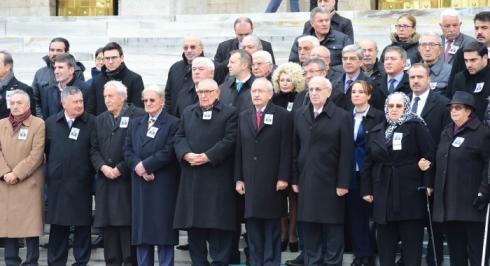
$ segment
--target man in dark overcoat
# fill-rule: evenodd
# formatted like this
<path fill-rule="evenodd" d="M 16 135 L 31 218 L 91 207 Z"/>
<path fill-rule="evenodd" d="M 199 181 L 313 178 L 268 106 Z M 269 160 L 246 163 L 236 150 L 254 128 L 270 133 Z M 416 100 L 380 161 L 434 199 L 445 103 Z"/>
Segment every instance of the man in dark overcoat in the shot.
<path fill-rule="evenodd" d="M 247 238 L 250 251 L 250 264 L 255 265 L 279 265 L 281 261 L 281 242 L 280 238 L 281 230 L 280 218 L 286 214 L 286 195 L 283 190 L 287 187 L 290 175 L 292 120 L 289 112 L 282 108 L 273 104 L 270 100 L 273 94 L 272 84 L 265 78 L 259 78 L 254 81 L 251 91 L 253 106 L 240 114 L 239 121 L 235 162 L 235 171 L 236 189 L 238 193 L 245 196 L 245 217 L 247 225 Z"/>
<path fill-rule="evenodd" d="M 111 80 L 117 80 L 122 82 L 128 89 L 128 93 L 127 102 L 133 104 L 138 107 L 144 107 L 141 99 L 141 95 L 144 85 L 142 78 L 140 75 L 130 70 L 124 63 L 124 56 L 122 48 L 117 42 L 110 42 L 103 47 L 104 65 L 100 74 L 93 79 L 92 85 L 88 92 L 86 108 L 87 106 L 87 112 L 96 115 L 106 111 L 103 95 L 104 87 L 105 83 Z"/>
<path fill-rule="evenodd" d="M 123 156 L 123 148 L 129 123 L 135 118 L 146 114 L 143 110 L 125 102 L 127 95 L 127 89 L 120 81 L 110 81 L 105 85 L 104 98 L 108 110 L 96 117 L 95 128 L 92 134 L 91 162 L 97 172 L 95 194 L 96 207 L 94 225 L 103 228 L 104 240 L 104 255 L 106 264 L 126 265 L 132 261 L 131 252 L 131 172 Z"/>
<path fill-rule="evenodd" d="M 61 94 L 61 102 L 64 110 L 46 119 L 46 148 L 47 172 L 46 177 L 49 195 L 47 208 L 46 223 L 50 225 L 48 253 L 48 265 L 66 265 L 68 250 L 68 242 L 70 227 L 74 227 L 74 249 L 73 253 L 77 265 L 86 265 L 90 257 L 90 227 L 92 219 L 92 184 L 94 173 L 90 159 L 90 139 L 94 126 L 95 118 L 91 115 L 84 112 L 83 97 L 82 93 L 77 87 L 66 87 Z"/>
<path fill-rule="evenodd" d="M 342 265 L 344 238 L 344 222 L 345 200 L 344 195 L 348 193 L 353 159 L 353 130 L 352 123 L 345 123 L 352 119 L 350 114 L 337 106 L 329 99 L 332 89 L 331 83 L 325 77 L 313 77 L 308 84 L 310 103 L 300 109 L 294 114 L 293 161 L 293 190 L 299 194 L 298 213 L 298 221 L 303 222 L 305 257 L 305 265 Z M 327 246 L 325 255 L 323 252 L 325 243 Z"/>
<path fill-rule="evenodd" d="M 181 180 L 179 188 L 174 224 L 175 228 L 188 231 L 190 256 L 193 265 L 209 265 L 207 258 L 207 241 L 209 245 L 209 251 L 214 265 L 229 265 L 233 233 L 236 228 L 236 209 L 233 170 L 234 154 L 237 129 L 237 115 L 233 107 L 225 105 L 219 101 L 219 88 L 215 81 L 208 79 L 199 82 L 196 92 L 199 98 L 199 103 L 187 107 L 181 117 L 181 123 L 175 138 L 175 151 L 181 166 Z"/>

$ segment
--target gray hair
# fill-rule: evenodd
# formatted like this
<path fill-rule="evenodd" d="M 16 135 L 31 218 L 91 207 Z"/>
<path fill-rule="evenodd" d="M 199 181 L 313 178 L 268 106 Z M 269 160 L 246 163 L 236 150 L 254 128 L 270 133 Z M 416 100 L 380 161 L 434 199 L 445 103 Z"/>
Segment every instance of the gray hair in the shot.
<path fill-rule="evenodd" d="M 454 9 L 448 9 L 441 12 L 440 19 L 441 24 L 445 16 L 457 17 L 459 22 L 461 23 L 461 18 L 458 12 Z"/>
<path fill-rule="evenodd" d="M 402 60 L 405 61 L 407 60 L 407 52 L 402 48 L 398 46 L 390 46 L 385 49 L 384 56 L 389 52 L 396 52 L 400 55 Z"/>
<path fill-rule="evenodd" d="M 10 65 L 11 67 L 11 72 L 13 72 L 13 68 L 14 64 L 12 55 L 9 52 L 5 51 L 0 51 L 0 54 L 3 54 L 4 55 L 3 64 L 6 65 Z"/>
<path fill-rule="evenodd" d="M 151 92 L 150 91 L 157 93 L 160 97 L 164 98 L 164 90 L 161 86 L 154 84 L 146 86 L 142 92 L 142 96 L 143 95 L 147 92 Z"/>
<path fill-rule="evenodd" d="M 363 40 L 357 41 L 356 43 L 359 47 L 363 47 L 361 45 L 362 42 L 371 42 L 374 46 L 377 52 L 378 50 L 378 46 L 376 41 L 371 39 L 365 39 Z"/>
<path fill-rule="evenodd" d="M 215 66 L 212 60 L 208 58 L 204 57 L 198 57 L 192 60 L 192 66 L 199 65 L 197 64 L 202 64 L 206 66 L 209 69 L 214 71 L 215 70 Z"/>
<path fill-rule="evenodd" d="M 72 86 L 66 86 L 61 92 L 61 97 L 60 95 L 61 101 L 61 102 L 65 103 L 69 96 L 70 96 L 78 94 L 82 94 L 82 92 L 78 87 Z"/>
<path fill-rule="evenodd" d="M 318 65 L 321 71 L 322 70 L 326 70 L 326 67 L 324 61 L 319 57 L 311 57 L 307 59 L 306 59 L 302 66 L 303 66 L 303 68 L 308 65 L 313 63 Z"/>
<path fill-rule="evenodd" d="M 351 52 L 355 52 L 357 56 L 360 60 L 363 60 L 364 56 L 364 51 L 361 47 L 356 44 L 352 44 L 344 47 L 342 51 L 342 55 L 344 55 L 344 53 Z"/>
<path fill-rule="evenodd" d="M 253 59 L 260 58 L 264 59 L 267 63 L 271 63 L 272 65 L 272 57 L 270 53 L 266 51 L 262 50 L 261 51 L 257 51 L 252 54 L 252 62 L 253 60 Z"/>
<path fill-rule="evenodd" d="M 421 38 L 425 36 L 434 37 L 437 43 L 441 46 L 442 46 L 442 43 L 440 35 L 434 32 L 430 32 L 422 34 L 421 35 L 419 39 L 419 42 Z"/>
<path fill-rule="evenodd" d="M 16 95 L 18 94 L 23 96 L 28 106 L 30 106 L 30 97 L 28 93 L 23 90 L 17 89 L 11 91 L 11 96 Z"/>
<path fill-rule="evenodd" d="M 319 42 L 318 38 L 315 37 L 310 35 L 306 35 L 308 36 L 303 36 L 299 38 L 298 39 L 298 44 L 304 42 L 310 42 L 312 44 L 313 48 L 319 47 L 320 46 L 320 42 Z"/>
<path fill-rule="evenodd" d="M 262 50 L 263 48 L 261 40 L 255 35 L 254 34 L 250 34 L 250 35 L 245 36 L 242 41 L 242 44 L 247 38 L 247 40 L 249 39 L 255 44 L 255 48 L 259 50 Z"/>
<path fill-rule="evenodd" d="M 127 99 L 127 88 L 122 82 L 114 80 L 110 80 L 112 81 L 108 81 L 104 86 L 104 90 L 109 87 L 111 87 L 115 88 L 117 93 L 125 97 L 123 98 L 126 99 Z"/>
<path fill-rule="evenodd" d="M 253 87 L 255 83 L 261 82 L 265 82 L 266 86 L 266 89 L 270 91 L 271 92 L 273 92 L 274 89 L 272 84 L 268 79 L 261 77 L 263 78 L 259 78 L 255 79 L 253 83 L 252 82 L 252 87 Z"/>
<path fill-rule="evenodd" d="M 315 7 L 315 8 L 311 10 L 310 15 L 310 21 L 313 20 L 313 19 L 316 15 L 320 13 L 321 14 L 328 14 L 330 18 L 331 17 L 331 13 L 326 9 L 321 7 Z"/>

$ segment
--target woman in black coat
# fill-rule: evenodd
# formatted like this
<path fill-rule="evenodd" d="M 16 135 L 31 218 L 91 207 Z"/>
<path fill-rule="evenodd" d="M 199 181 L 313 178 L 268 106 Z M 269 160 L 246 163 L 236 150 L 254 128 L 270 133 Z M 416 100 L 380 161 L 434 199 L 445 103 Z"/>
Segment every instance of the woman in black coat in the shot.
<path fill-rule="evenodd" d="M 473 95 L 462 91 L 456 91 L 449 105 L 452 122 L 442 132 L 436 158 L 436 176 L 435 181 L 433 218 L 434 222 L 442 222 L 448 242 L 451 265 L 468 265 L 468 258 L 471 265 L 481 265 L 485 215 L 488 199 L 488 161 L 490 153 L 490 129 L 484 126 L 474 112 L 475 106 Z"/>
<path fill-rule="evenodd" d="M 354 164 L 352 176 L 350 183 L 349 193 L 347 195 L 347 230 L 349 233 L 355 258 L 351 265 L 355 266 L 359 266 L 363 265 L 367 266 L 374 265 L 374 236 L 372 231 L 369 226 L 370 218 L 372 214 L 371 206 L 363 200 L 360 194 L 360 172 L 363 167 L 366 146 L 368 135 L 372 128 L 384 120 L 384 116 L 383 112 L 376 109 L 369 105 L 369 101 L 371 97 L 373 90 L 372 86 L 364 80 L 358 80 L 352 85 L 351 94 L 351 100 L 354 107 L 351 111 L 353 115 L 354 139 Z"/>
<path fill-rule="evenodd" d="M 407 68 L 412 64 L 419 62 L 422 60 L 421 56 L 418 50 L 418 46 L 420 35 L 416 31 L 416 19 L 413 15 L 409 14 L 404 14 L 399 17 L 395 26 L 395 32 L 390 35 L 390 38 L 392 43 L 385 47 L 381 55 L 380 61 L 384 63 L 384 55 L 385 51 L 388 47 L 395 46 L 400 47 L 407 52 L 407 59 L 406 66 Z"/>
<path fill-rule="evenodd" d="M 273 83 L 275 93 L 272 98 L 273 103 L 284 108 L 290 112 L 293 110 L 294 101 L 298 93 L 302 92 L 305 88 L 305 80 L 302 67 L 296 63 L 289 62 L 280 65 L 274 72 L 272 78 L 272 85 Z M 296 231 L 297 217 L 297 195 L 292 191 L 291 187 L 287 187 L 288 210 L 288 214 L 281 219 L 281 250 L 285 251 L 288 245 L 291 252 L 298 252 L 298 239 Z"/>
<path fill-rule="evenodd" d="M 426 193 L 426 188 L 432 187 L 433 170 L 429 167 L 418 167 L 423 158 L 433 162 L 434 144 L 424 121 L 410 110 L 410 99 L 404 93 L 396 92 L 388 96 L 385 105 L 385 111 L 386 121 L 374 127 L 371 131 L 362 173 L 361 186 L 361 194 L 365 200 L 373 204 L 373 218 L 377 225 L 377 239 L 380 262 L 381 266 L 394 266 L 398 240 L 401 239 L 405 265 L 410 266 L 421 265 L 422 245 L 426 213 Z M 428 194 L 431 189 L 427 189 Z"/>
<path fill-rule="evenodd" d="M 153 265 L 154 245 L 158 246 L 159 265 L 173 265 L 174 259 L 174 247 L 178 242 L 178 233 L 173 228 L 173 223 L 179 179 L 179 170 L 173 147 L 173 140 L 178 127 L 178 119 L 170 115 L 164 109 L 164 94 L 163 89 L 157 86 L 149 86 L 142 91 L 146 115 L 132 120 L 129 125 L 124 152 L 124 157 L 132 172 L 132 244 L 136 246 L 137 252 L 138 265 Z"/>

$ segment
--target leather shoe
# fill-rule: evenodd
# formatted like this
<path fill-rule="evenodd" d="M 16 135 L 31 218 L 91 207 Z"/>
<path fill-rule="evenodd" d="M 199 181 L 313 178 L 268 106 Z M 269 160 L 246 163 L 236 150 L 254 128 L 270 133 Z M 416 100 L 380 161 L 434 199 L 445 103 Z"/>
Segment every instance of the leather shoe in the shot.
<path fill-rule="evenodd" d="M 302 251 L 295 259 L 286 261 L 285 264 L 285 265 L 292 266 L 303 266 L 304 264 L 304 256 Z"/>

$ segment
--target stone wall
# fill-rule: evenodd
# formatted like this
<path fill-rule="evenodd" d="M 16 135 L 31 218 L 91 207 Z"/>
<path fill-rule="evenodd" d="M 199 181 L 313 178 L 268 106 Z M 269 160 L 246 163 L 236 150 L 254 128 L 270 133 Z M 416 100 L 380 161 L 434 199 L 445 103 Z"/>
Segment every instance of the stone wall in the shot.
<path fill-rule="evenodd" d="M 56 0 L 0 0 L 0 16 L 51 16 L 56 15 Z"/>

